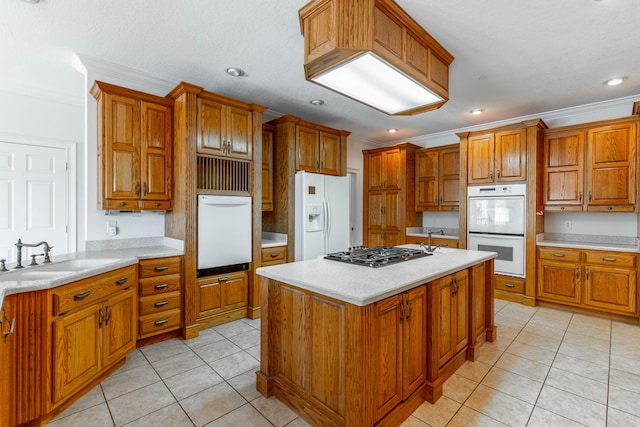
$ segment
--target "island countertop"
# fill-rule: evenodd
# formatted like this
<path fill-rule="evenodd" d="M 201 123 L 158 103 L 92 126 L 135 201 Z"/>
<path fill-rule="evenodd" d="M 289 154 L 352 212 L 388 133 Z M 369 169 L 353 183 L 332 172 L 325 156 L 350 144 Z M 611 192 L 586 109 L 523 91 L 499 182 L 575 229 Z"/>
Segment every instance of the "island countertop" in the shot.
<path fill-rule="evenodd" d="M 438 250 L 432 255 L 375 268 L 328 260 L 322 258 L 259 268 L 255 271 L 258 275 L 359 306 L 364 306 L 410 289 L 423 283 L 431 281 L 496 257 L 496 252 L 478 251 L 446 248 Z M 408 244 L 402 246 L 416 249 L 420 246 Z"/>

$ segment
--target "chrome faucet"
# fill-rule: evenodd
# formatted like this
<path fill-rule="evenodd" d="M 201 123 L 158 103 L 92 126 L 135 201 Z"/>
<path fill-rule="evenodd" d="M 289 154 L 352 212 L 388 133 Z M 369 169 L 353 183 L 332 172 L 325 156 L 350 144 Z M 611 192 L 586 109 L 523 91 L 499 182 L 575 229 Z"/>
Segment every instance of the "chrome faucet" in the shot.
<path fill-rule="evenodd" d="M 434 247 L 432 245 L 432 230 L 430 229 L 429 228 L 427 233 L 428 235 L 428 243 L 427 247 L 424 246 L 424 242 L 419 245 L 427 252 L 434 252 L 437 248 L 441 247 L 438 245 Z"/>
<path fill-rule="evenodd" d="M 17 248 L 17 262 L 15 268 L 17 269 L 25 267 L 21 265 L 22 259 L 22 247 L 37 247 L 43 245 L 44 249 L 44 263 L 50 263 L 51 261 L 49 254 L 50 250 L 54 247 L 49 245 L 46 241 L 42 241 L 36 244 L 23 243 L 20 238 L 15 245 Z M 33 257 L 32 265 L 38 265 L 35 262 L 35 257 Z"/>

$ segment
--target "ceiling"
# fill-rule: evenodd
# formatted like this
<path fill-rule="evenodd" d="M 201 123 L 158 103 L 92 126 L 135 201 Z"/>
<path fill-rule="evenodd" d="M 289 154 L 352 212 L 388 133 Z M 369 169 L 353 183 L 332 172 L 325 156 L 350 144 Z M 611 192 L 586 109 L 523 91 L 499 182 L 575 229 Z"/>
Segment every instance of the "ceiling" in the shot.
<path fill-rule="evenodd" d="M 292 114 L 329 126 L 351 131 L 354 137 L 379 144 L 574 106 L 640 94 L 640 8 L 637 0 L 472 0 L 395 0 L 455 57 L 450 70 L 450 101 L 438 110 L 407 117 L 392 117 L 305 81 L 303 69 L 303 43 L 297 12 L 308 0 L 45 0 L 33 5 L 20 0 L 1 0 L 0 5 L 0 89 L 35 92 L 83 102 L 83 78 L 71 65 L 74 52 L 132 68 L 173 82 L 186 81 L 227 96 L 267 106 L 272 113 Z M 602 82 L 615 76 L 629 76 L 622 85 L 610 87 Z M 235 78 L 224 73 L 227 67 L 241 67 L 247 76 Z M 321 98 L 326 103 L 319 107 L 311 106 L 309 100 Z M 484 114 L 472 117 L 469 110 L 483 108 Z M 399 128 L 394 136 L 385 132 L 389 128 Z"/>

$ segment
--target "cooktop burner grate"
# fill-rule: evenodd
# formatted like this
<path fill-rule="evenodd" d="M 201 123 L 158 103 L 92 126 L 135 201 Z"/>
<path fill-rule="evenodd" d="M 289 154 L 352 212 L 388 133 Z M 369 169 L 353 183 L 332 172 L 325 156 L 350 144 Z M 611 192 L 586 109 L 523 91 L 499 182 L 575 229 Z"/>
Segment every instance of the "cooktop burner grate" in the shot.
<path fill-rule="evenodd" d="M 433 255 L 418 249 L 414 249 L 388 246 L 380 246 L 369 248 L 358 246 L 345 251 L 326 254 L 325 259 L 366 266 L 377 268 L 383 266 L 416 258 Z"/>

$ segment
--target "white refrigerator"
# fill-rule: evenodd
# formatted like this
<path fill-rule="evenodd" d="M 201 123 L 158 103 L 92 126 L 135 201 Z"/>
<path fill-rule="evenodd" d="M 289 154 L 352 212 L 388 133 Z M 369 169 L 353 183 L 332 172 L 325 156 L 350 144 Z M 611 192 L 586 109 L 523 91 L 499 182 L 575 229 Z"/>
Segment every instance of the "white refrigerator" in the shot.
<path fill-rule="evenodd" d="M 349 180 L 347 176 L 333 176 L 303 172 L 297 172 L 295 178 L 295 261 L 312 259 L 329 253 L 347 250 L 350 245 L 350 209 Z"/>

